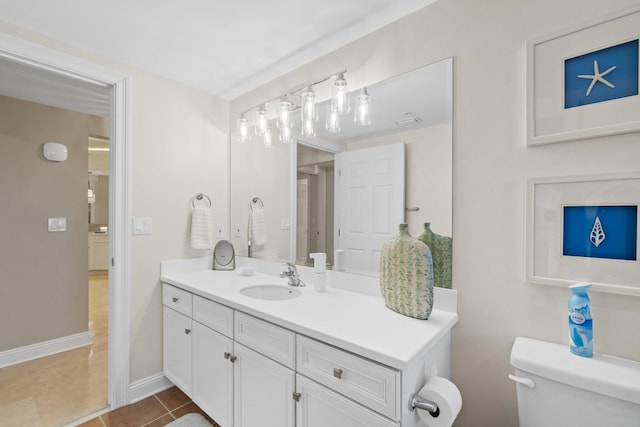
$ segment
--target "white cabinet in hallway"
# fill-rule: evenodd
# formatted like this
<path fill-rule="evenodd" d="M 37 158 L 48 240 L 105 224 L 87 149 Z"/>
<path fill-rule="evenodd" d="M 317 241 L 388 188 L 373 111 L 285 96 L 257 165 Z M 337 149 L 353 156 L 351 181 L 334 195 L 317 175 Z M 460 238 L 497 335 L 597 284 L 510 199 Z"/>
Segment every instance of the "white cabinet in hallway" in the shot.
<path fill-rule="evenodd" d="M 109 236 L 106 234 L 89 233 L 88 238 L 88 270 L 107 270 L 109 265 Z"/>

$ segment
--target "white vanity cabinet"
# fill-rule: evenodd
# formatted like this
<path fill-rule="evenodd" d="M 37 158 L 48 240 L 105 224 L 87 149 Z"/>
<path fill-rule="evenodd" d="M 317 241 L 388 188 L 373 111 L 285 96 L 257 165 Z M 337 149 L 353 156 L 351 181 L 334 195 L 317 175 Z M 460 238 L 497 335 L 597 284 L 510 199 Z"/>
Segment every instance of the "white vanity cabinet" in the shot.
<path fill-rule="evenodd" d="M 163 336 L 164 374 L 222 427 L 295 427 L 295 417 L 293 396 L 295 383 L 294 361 L 295 355 L 295 334 L 289 331 L 239 312 L 233 310 L 222 305 L 167 284 L 163 284 Z M 237 330 L 236 342 L 231 338 Z"/>

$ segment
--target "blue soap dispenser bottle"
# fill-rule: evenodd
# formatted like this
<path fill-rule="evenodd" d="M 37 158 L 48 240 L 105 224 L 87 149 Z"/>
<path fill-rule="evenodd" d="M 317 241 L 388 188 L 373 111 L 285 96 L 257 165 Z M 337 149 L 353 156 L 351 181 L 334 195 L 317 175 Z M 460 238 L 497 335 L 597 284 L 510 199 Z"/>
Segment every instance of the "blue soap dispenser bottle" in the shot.
<path fill-rule="evenodd" d="M 575 354 L 584 357 L 593 357 L 593 340 L 592 319 L 588 291 L 591 286 L 590 284 L 576 284 L 571 286 L 572 294 L 569 300 L 568 307 L 569 314 L 568 318 L 570 338 L 571 343 L 570 347 L 570 351 Z"/>

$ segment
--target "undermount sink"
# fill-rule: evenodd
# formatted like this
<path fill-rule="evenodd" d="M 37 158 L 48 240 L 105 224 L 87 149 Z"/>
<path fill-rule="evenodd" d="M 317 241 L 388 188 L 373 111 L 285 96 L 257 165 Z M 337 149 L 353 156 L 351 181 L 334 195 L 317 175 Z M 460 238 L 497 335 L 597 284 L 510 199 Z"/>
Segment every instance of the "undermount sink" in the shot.
<path fill-rule="evenodd" d="M 248 297 L 257 299 L 268 300 L 285 300 L 295 298 L 301 295 L 300 291 L 294 288 L 286 286 L 269 284 L 265 285 L 259 285 L 247 287 L 240 290 L 240 293 Z"/>

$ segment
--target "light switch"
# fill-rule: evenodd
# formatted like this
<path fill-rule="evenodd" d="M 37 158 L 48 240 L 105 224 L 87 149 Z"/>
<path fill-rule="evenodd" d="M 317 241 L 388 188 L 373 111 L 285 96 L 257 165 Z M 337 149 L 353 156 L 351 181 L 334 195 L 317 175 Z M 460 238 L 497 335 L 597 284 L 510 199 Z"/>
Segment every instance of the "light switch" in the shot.
<path fill-rule="evenodd" d="M 216 237 L 218 238 L 222 238 L 224 234 L 224 225 L 222 224 L 217 224 L 216 227 Z"/>
<path fill-rule="evenodd" d="M 281 230 L 289 230 L 290 228 L 289 218 L 281 218 Z"/>
<path fill-rule="evenodd" d="M 242 237 L 242 232 L 241 225 L 239 224 L 234 224 L 233 227 L 234 233 L 234 237 Z"/>
<path fill-rule="evenodd" d="M 133 218 L 133 235 L 147 235 L 152 234 L 152 218 Z"/>
<path fill-rule="evenodd" d="M 48 231 L 51 232 L 62 232 L 66 231 L 66 219 L 65 217 L 62 217 L 58 218 L 48 218 Z"/>

